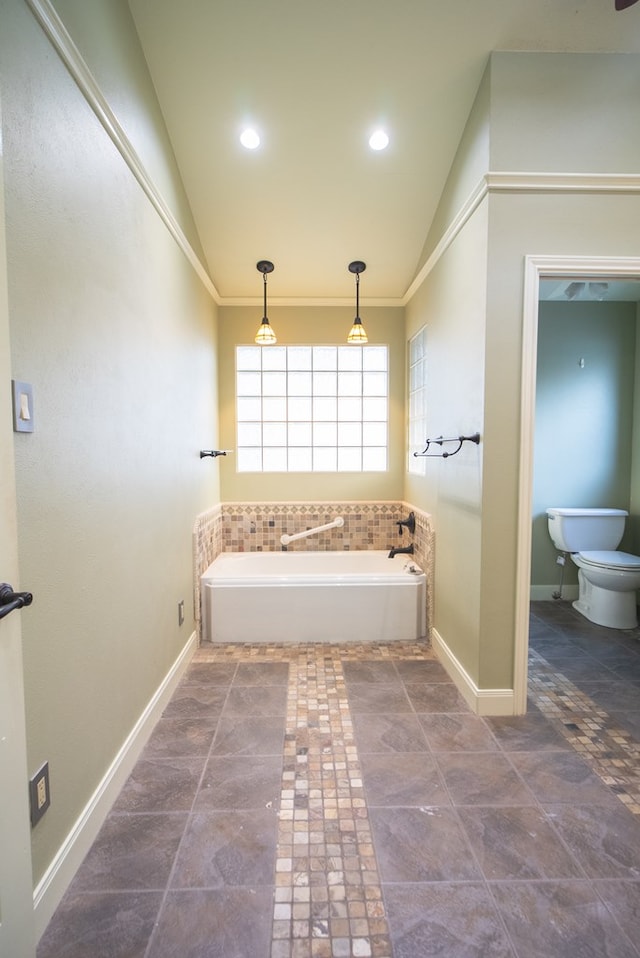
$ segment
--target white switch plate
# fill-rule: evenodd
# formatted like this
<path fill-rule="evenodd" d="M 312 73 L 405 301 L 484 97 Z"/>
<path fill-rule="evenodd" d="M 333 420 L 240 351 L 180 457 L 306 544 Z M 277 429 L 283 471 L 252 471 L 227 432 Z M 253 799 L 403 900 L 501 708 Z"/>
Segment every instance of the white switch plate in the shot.
<path fill-rule="evenodd" d="M 34 432 L 33 392 L 32 385 L 21 381 L 12 380 L 13 428 L 15 432 Z"/>

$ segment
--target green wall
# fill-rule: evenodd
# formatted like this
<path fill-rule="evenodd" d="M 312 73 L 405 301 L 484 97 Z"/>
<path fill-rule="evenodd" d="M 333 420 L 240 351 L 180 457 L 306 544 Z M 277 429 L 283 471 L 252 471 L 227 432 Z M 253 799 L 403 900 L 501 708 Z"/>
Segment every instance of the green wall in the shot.
<path fill-rule="evenodd" d="M 548 534 L 546 510 L 550 506 L 596 506 L 630 509 L 632 435 L 635 371 L 636 303 L 595 302 L 542 302 L 539 311 L 536 399 L 535 462 L 533 497 L 532 594 L 538 598 L 549 598 L 559 584 L 560 570 L 556 563 L 557 552 Z M 577 567 L 567 561 L 563 581 L 568 586 L 577 584 Z"/>
<path fill-rule="evenodd" d="M 637 313 L 635 367 L 636 371 L 633 410 L 630 498 L 630 516 L 627 521 L 627 532 L 631 547 L 630 551 L 634 554 L 640 554 L 640 372 L 640 304 L 637 304 Z"/>

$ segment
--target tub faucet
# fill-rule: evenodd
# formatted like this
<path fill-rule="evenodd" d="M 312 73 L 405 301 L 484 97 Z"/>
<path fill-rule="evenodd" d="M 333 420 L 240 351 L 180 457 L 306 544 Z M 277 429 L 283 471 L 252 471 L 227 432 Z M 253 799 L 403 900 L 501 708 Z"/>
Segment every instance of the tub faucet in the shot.
<path fill-rule="evenodd" d="M 409 546 L 403 548 L 395 547 L 391 548 L 388 554 L 388 558 L 392 558 L 398 554 L 406 554 L 413 555 L 414 551 L 414 546 L 412 542 Z"/>
<path fill-rule="evenodd" d="M 397 521 L 396 523 L 399 529 L 399 534 L 402 535 L 404 526 L 408 529 L 409 533 L 413 535 L 415 532 L 415 514 L 412 510 L 409 515 L 407 519 Z"/>

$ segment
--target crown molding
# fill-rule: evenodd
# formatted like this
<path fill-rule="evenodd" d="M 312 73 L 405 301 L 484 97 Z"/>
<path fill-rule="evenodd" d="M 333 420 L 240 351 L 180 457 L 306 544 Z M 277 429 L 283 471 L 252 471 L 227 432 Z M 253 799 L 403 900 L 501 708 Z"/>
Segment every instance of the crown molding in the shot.
<path fill-rule="evenodd" d="M 402 298 L 400 305 L 406 306 L 416 293 L 439 260 L 486 197 L 493 194 L 509 193 L 514 194 L 565 194 L 576 193 L 596 195 L 601 194 L 631 194 L 640 193 L 640 174 L 554 173 L 518 172 L 487 172 L 471 192 L 443 234 L 441 238 Z"/>
<path fill-rule="evenodd" d="M 488 172 L 485 177 L 488 193 L 574 193 L 601 194 L 620 193 L 631 194 L 640 192 L 640 174 L 562 173 L 552 172 L 548 173 L 530 172 Z"/>

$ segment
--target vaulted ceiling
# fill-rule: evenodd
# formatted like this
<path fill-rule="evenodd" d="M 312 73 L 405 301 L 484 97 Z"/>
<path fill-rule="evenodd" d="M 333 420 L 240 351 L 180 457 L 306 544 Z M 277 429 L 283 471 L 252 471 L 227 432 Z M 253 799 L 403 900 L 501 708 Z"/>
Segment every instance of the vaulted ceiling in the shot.
<path fill-rule="evenodd" d="M 362 302 L 400 303 L 415 275 L 432 218 L 491 51 L 640 52 L 640 3 L 618 13 L 611 0 L 276 0 L 129 0 L 205 253 L 208 271 L 223 303 L 261 296 L 262 280 L 255 262 L 270 259 L 277 267 L 269 279 L 270 301 L 353 300 L 353 277 L 347 263 L 358 258 L 368 263 L 361 282 Z M 384 128 L 391 139 L 386 151 L 371 151 L 367 139 L 376 128 Z M 244 126 L 254 126 L 262 141 L 258 149 L 246 150 L 238 140 Z"/>

